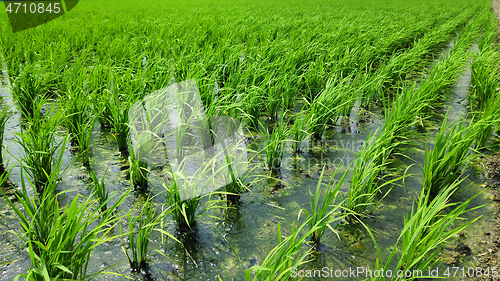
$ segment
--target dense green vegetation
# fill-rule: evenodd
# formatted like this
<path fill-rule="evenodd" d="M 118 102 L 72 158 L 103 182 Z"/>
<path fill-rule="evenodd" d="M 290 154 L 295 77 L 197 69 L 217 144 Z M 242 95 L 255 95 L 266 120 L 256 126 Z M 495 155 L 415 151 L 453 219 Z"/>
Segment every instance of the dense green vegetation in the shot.
<path fill-rule="evenodd" d="M 166 273 L 178 279 L 209 278 L 197 264 L 203 245 L 196 242 L 213 225 L 233 261 L 214 271 L 221 280 L 297 280 L 291 268 L 308 269 L 310 264 L 317 268 L 331 240 L 324 240 L 331 231 L 336 240 L 360 232 L 377 252 L 370 261 L 383 269 L 419 270 L 440 264 L 439 256 L 446 243 L 478 219 L 459 220 L 478 208 L 468 206 L 478 194 L 460 203 L 452 196 L 466 184 L 468 169 L 500 128 L 498 83 L 500 76 L 495 20 L 486 1 L 321 0 L 305 1 L 144 1 L 139 3 L 118 1 L 102 2 L 85 0 L 65 16 L 30 30 L 12 34 L 5 14 L 1 14 L 0 54 L 13 103 L 0 110 L 0 136 L 5 145 L 4 131 L 12 110 L 19 113 L 20 127 L 14 139 L 23 153 L 18 157 L 21 183 L 12 197 L 2 188 L 3 199 L 16 215 L 20 225 L 10 227 L 28 252 L 30 265 L 15 275 L 28 280 L 88 280 L 104 274 L 121 278 L 167 278 L 152 267 L 159 253 L 184 274 Z M 209 173 L 203 169 L 191 180 L 179 172 L 193 151 L 201 147 L 205 156 L 218 156 L 205 149 L 218 144 L 215 117 L 228 116 L 243 124 L 249 167 L 243 174 L 227 155 L 220 158 L 228 167 L 224 189 L 198 193 L 197 187 Z M 317 167 L 307 167 L 315 183 L 296 191 L 308 200 L 296 200 L 294 207 L 287 209 L 267 199 L 283 188 L 293 169 L 305 181 L 306 175 L 288 161 L 317 160 L 317 142 L 327 142 L 351 121 L 354 112 L 359 115 L 381 115 L 380 124 L 362 132 L 363 144 L 343 153 L 355 152 L 354 160 L 334 163 L 321 157 Z M 423 146 L 423 161 L 412 161 L 421 166 L 417 195 L 413 198 L 389 251 L 379 246 L 377 234 L 369 227 L 378 207 L 394 189 L 404 189 L 412 164 L 395 170 L 394 160 L 411 158 L 404 149 Z M 145 104 L 148 94 L 190 79 L 196 81 L 206 118 L 197 119 L 195 129 L 183 125 L 194 121 L 185 120 L 170 133 L 158 130 L 168 112 L 155 112 Z M 276 242 L 250 253 L 239 250 L 245 246 L 230 241 L 237 231 L 231 227 L 250 207 L 268 205 L 292 214 L 293 219 L 277 223 Z M 163 160 L 148 164 L 144 154 L 156 153 L 164 147 L 143 151 L 137 148 L 140 133 L 129 118 L 134 104 L 144 104 L 145 118 L 157 127 L 145 129 L 152 139 L 166 141 L 166 135 L 173 135 L 176 143 L 188 143 L 187 148 L 176 146 L 175 154 L 159 153 Z M 468 67 L 471 71 L 468 113 L 455 121 L 428 119 L 449 99 L 451 87 Z M 107 134 L 127 174 L 127 182 L 110 194 L 108 170 L 100 170 L 99 146 Z M 114 263 L 92 264 L 91 255 L 108 244 L 121 248 L 131 272 L 117 271 Z M 60 188 L 62 182 L 71 181 L 67 169 L 81 169 L 91 187 L 86 195 Z M 0 147 L 2 183 L 15 176 L 16 163 L 10 163 Z M 170 248 L 180 247 L 185 259 L 168 256 Z M 424 131 L 424 144 L 415 142 L 414 137 Z M 188 274 L 191 261 L 201 273 Z M 263 198 L 240 197 L 261 191 Z M 439 123 L 434 135 L 430 129 L 432 122 Z M 182 106 L 183 111 L 194 112 L 194 107 Z M 189 198 L 182 197 L 186 190 L 194 192 Z M 224 130 L 234 131 L 231 121 Z M 63 155 L 67 149 L 71 154 L 70 160 Z"/>

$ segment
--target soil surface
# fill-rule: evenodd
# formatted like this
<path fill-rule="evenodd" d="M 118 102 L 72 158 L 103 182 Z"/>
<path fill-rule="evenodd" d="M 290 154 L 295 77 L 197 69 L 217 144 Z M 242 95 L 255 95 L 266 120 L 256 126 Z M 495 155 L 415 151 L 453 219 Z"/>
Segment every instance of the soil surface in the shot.
<path fill-rule="evenodd" d="M 484 269 L 497 267 L 497 269 L 500 269 L 500 204 L 498 204 L 500 201 L 500 151 L 492 155 L 485 156 L 483 162 L 488 179 L 486 187 L 490 189 L 492 202 L 494 204 L 494 208 L 491 222 L 488 227 L 484 232 L 481 237 L 477 237 L 481 250 L 479 253 L 475 253 L 475 259 L 477 262 L 477 266 Z M 476 278 L 476 280 L 498 280 L 498 278 L 489 277 L 484 277 L 480 278 Z"/>

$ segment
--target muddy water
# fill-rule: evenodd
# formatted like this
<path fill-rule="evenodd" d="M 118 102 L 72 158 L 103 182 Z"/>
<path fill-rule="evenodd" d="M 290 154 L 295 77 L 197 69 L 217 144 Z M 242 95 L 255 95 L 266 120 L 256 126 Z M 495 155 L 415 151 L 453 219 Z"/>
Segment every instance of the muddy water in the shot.
<path fill-rule="evenodd" d="M 301 208 L 309 208 L 310 199 L 309 194 L 316 186 L 322 167 L 326 164 L 324 183 L 334 171 L 337 165 L 342 161 L 341 173 L 354 161 L 369 133 L 373 133 L 384 124 L 380 108 L 372 108 L 370 112 L 353 111 L 349 120 L 344 120 L 337 126 L 328 129 L 322 142 L 307 141 L 303 143 L 303 153 L 294 156 L 289 149 L 284 158 L 280 185 L 276 185 L 276 181 L 265 181 L 242 195 L 239 211 L 226 212 L 227 220 L 216 220 L 205 216 L 200 219 L 196 234 L 185 241 L 185 248 L 170 239 L 163 241 L 158 233 L 153 234 L 149 252 L 151 261 L 148 274 L 137 275 L 130 272 L 128 262 L 121 248 L 123 243 L 119 239 L 101 246 L 93 252 L 89 267 L 89 274 L 118 263 L 110 270 L 140 280 L 215 280 L 218 275 L 224 280 L 243 280 L 245 271 L 250 266 L 260 264 L 268 253 L 278 243 L 276 226 L 280 223 L 284 236 L 287 235 Z M 423 163 L 425 143 L 427 136 L 431 144 L 444 117 L 445 107 L 452 107 L 451 119 L 461 118 L 467 111 L 465 100 L 471 73 L 466 71 L 458 80 L 441 111 L 425 123 L 425 132 L 420 128 L 413 128 L 411 138 L 418 145 L 402 147 L 401 152 L 413 159 L 396 156 L 390 168 L 402 174 L 408 166 L 413 165 L 408 171 L 412 175 L 405 180 L 405 186 L 395 186 L 366 222 L 373 232 L 382 251 L 382 260 L 386 259 L 402 228 L 404 216 L 409 214 L 413 201 L 420 192 L 422 173 L 417 164 Z M 374 268 L 377 255 L 374 245 L 364 229 L 340 230 L 340 239 L 331 233 L 324 234 L 319 253 L 305 269 L 320 269 L 327 267 L 334 270 L 352 267 L 365 267 Z M 94 129 L 92 153 L 98 178 L 106 172 L 106 186 L 110 193 L 121 194 L 130 187 L 127 177 L 127 159 L 120 154 L 111 134 L 100 130 L 97 125 Z M 6 231 L 18 231 L 20 227 L 15 216 L 2 198 L 0 198 L 0 280 L 12 280 L 16 275 L 27 271 L 30 263 L 29 257 L 16 237 Z M 71 190 L 70 195 L 81 194 L 88 197 L 91 189 L 86 171 L 72 153 L 69 144 L 65 148 L 64 160 L 67 170 L 59 186 L 59 190 Z M 4 143 L 9 153 L 5 153 L 10 167 L 15 166 L 22 152 L 14 141 L 16 132 L 20 130 L 20 113 L 15 111 L 7 123 Z M 470 227 L 446 248 L 452 253 L 459 240 L 476 251 L 474 236 L 490 218 L 491 206 L 487 206 L 467 215 L 469 219 L 484 215 L 474 226 Z M 480 169 L 471 169 L 462 191 L 453 196 L 453 200 L 462 201 L 482 190 Z M 119 209 L 136 213 L 144 200 L 144 194 L 136 193 L 132 194 Z M 0 89 L 3 106 L 12 105 L 9 90 L 4 87 Z M 20 169 L 15 167 L 9 179 L 16 185 L 20 186 Z M 488 194 L 483 192 L 470 206 L 485 205 Z M 149 187 L 153 194 L 163 191 L 160 178 L 152 181 L 158 189 Z M 465 257 L 457 266 L 473 266 L 473 257 Z M 108 275 L 96 278 L 100 280 L 124 280 L 124 277 Z M 222 218 L 224 213 L 214 210 L 211 214 Z M 175 234 L 175 228 L 171 225 L 164 228 Z M 155 204 L 162 206 L 161 197 L 156 197 Z M 263 168 L 258 167 L 256 173 L 266 174 Z M 342 191 L 347 191 L 348 178 Z M 257 139 L 256 144 L 262 144 L 262 140 Z"/>

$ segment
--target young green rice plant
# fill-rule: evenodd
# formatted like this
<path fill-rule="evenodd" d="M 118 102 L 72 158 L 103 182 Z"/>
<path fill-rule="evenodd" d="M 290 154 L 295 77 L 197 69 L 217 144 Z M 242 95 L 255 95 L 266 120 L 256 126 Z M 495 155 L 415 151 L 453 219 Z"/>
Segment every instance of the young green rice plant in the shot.
<path fill-rule="evenodd" d="M 462 203 L 451 203 L 450 198 L 464 180 L 462 179 L 453 182 L 449 185 L 443 188 L 437 196 L 432 198 L 430 194 L 423 189 L 413 206 L 410 216 L 405 217 L 403 229 L 386 262 L 382 267 L 385 271 L 394 268 L 394 265 L 397 261 L 396 270 L 408 271 L 413 274 L 409 276 L 404 275 L 399 277 L 394 276 L 393 280 L 416 280 L 420 278 L 425 278 L 429 268 L 435 267 L 438 263 L 440 259 L 438 257 L 445 243 L 462 231 L 468 226 L 482 217 L 480 216 L 466 222 L 461 222 L 457 225 L 453 223 L 461 220 L 464 214 L 475 210 L 483 206 L 480 206 L 468 209 L 467 208 L 471 201 L 481 193 L 474 196 Z M 372 277 L 371 280 L 385 280 L 384 277 Z M 399 251 L 399 260 L 393 261 L 396 257 Z M 377 270 L 379 264 L 377 259 Z"/>
<path fill-rule="evenodd" d="M 465 168 L 469 166 L 472 159 L 478 156 L 470 152 L 471 147 L 477 136 L 479 127 L 473 124 L 466 127 L 465 120 L 448 124 L 447 121 L 447 113 L 435 141 L 434 147 L 431 150 L 426 142 L 425 161 L 423 168 L 423 187 L 425 191 L 429 193 L 431 197 L 439 194 L 444 189 L 455 181 L 461 176 Z"/>
<path fill-rule="evenodd" d="M 408 128 L 414 125 L 420 120 L 418 118 L 431 101 L 416 88 L 416 83 L 413 84 L 406 86 L 400 91 L 392 102 L 386 102 L 385 98 L 382 100 L 384 101 L 385 115 L 384 121 L 385 121 L 384 127 L 388 132 L 392 131 L 397 138 L 392 139 L 395 140 L 405 141 L 408 132 Z M 419 118 L 425 118 L 424 116 Z"/>
<path fill-rule="evenodd" d="M 176 224 L 177 229 L 181 231 L 186 231 L 192 229 L 196 226 L 197 216 L 196 212 L 200 201 L 200 197 L 196 197 L 192 198 L 182 201 L 179 192 L 175 176 L 173 176 L 171 181 L 169 181 L 169 185 L 164 184 L 164 188 L 167 190 L 167 194 L 165 197 L 167 203 L 172 209 L 172 217 Z"/>
<path fill-rule="evenodd" d="M 4 171 L 5 167 L 3 160 L 3 152 L 4 146 L 3 144 L 5 129 L 6 122 L 8 121 L 10 113 L 10 107 L 4 107 L 0 109 L 0 171 Z"/>
<path fill-rule="evenodd" d="M 338 235 L 337 233 L 331 225 L 331 223 L 342 220 L 346 213 L 340 213 L 341 206 L 343 202 L 340 201 L 341 194 L 339 191 L 348 173 L 348 170 L 344 173 L 339 181 L 335 183 L 333 181 L 336 174 L 341 166 L 340 163 L 330 180 L 320 203 L 320 199 L 322 191 L 321 185 L 325 169 L 323 168 L 322 172 L 319 178 L 315 193 L 314 194 L 310 193 L 311 201 L 311 213 L 305 209 L 302 209 L 306 215 L 308 224 L 310 229 L 318 228 L 312 234 L 310 239 L 314 249 L 318 249 L 322 235 L 323 235 L 327 227 L 334 233 Z M 299 216 L 300 218 L 300 211 Z"/>
<path fill-rule="evenodd" d="M 84 123 L 78 124 L 77 130 L 77 134 L 75 135 L 75 139 L 77 144 L 80 151 L 80 155 L 84 166 L 88 168 L 90 167 L 91 154 L 92 138 L 93 131 L 95 124 L 96 120 L 97 120 L 95 116 L 89 115 Z"/>
<path fill-rule="evenodd" d="M 311 106 L 313 122 L 315 126 L 310 127 L 311 132 L 315 138 L 320 138 L 323 134 L 328 124 L 332 125 L 336 124 L 338 119 L 343 113 L 350 112 L 356 98 L 352 93 L 350 77 L 345 78 L 341 78 L 334 76 L 329 81 L 325 88 L 312 103 Z"/>
<path fill-rule="evenodd" d="M 148 163 L 143 160 L 137 156 L 133 149 L 131 149 L 129 158 L 130 174 L 130 179 L 133 186 L 140 190 L 146 189 L 148 185 L 148 173 L 149 175 L 148 167 Z"/>
<path fill-rule="evenodd" d="M 71 143 L 79 150 L 82 161 L 85 167 L 90 167 L 90 158 L 91 138 L 96 120 L 95 116 L 91 110 L 91 101 L 89 96 L 80 90 L 74 92 L 68 91 L 62 101 L 65 112 L 65 124 L 71 136 Z"/>
<path fill-rule="evenodd" d="M 474 57 L 471 66 L 471 78 L 472 88 L 469 97 L 469 102 L 474 111 L 484 111 L 497 94 L 498 82 L 500 78 L 500 71 L 498 70 L 498 66 L 500 59 L 497 52 L 493 49 L 485 49 Z"/>
<path fill-rule="evenodd" d="M 55 136 L 56 129 L 62 122 L 60 111 L 56 110 L 55 106 L 48 106 L 44 115 L 42 112 L 43 102 L 38 102 L 31 116 L 27 116 L 26 125 L 21 127 L 21 131 L 17 135 L 16 141 L 23 147 L 24 155 L 21 160 L 23 166 L 38 190 L 44 187 L 49 180 L 49 177 L 59 173 L 59 169 L 61 164 L 65 146 L 69 136 L 64 137 L 61 141 L 56 141 Z"/>
<path fill-rule="evenodd" d="M 248 93 L 243 94 L 242 103 L 244 112 L 244 116 L 248 119 L 248 126 L 251 128 L 257 129 L 259 124 L 259 119 L 261 115 L 262 109 L 263 108 L 262 101 L 264 98 L 264 94 L 263 96 L 262 91 L 259 87 L 251 86 Z"/>
<path fill-rule="evenodd" d="M 267 167 L 272 173 L 276 174 L 279 170 L 281 166 L 281 162 L 285 152 L 286 140 L 289 134 L 290 134 L 290 130 L 287 128 L 287 124 L 285 120 L 285 113 L 283 112 L 280 119 L 274 128 L 266 127 L 259 121 L 261 127 L 260 132 L 265 141 L 265 146 L 264 150 L 266 155 L 266 161 Z"/>
<path fill-rule="evenodd" d="M 147 267 L 147 253 L 151 235 L 154 229 L 159 223 L 160 215 L 155 219 L 156 212 L 155 208 L 151 206 L 148 198 L 143 206 L 142 206 L 140 214 L 132 219 L 129 210 L 128 215 L 128 224 L 129 228 L 128 239 L 129 240 L 130 256 L 124 242 L 122 249 L 127 257 L 133 272 L 137 272 Z M 120 223 L 120 232 L 124 235 L 122 228 Z"/>
<path fill-rule="evenodd" d="M 66 191 L 56 194 L 59 177 L 58 172 L 50 175 L 41 193 L 35 192 L 31 196 L 27 189 L 26 179 L 29 185 L 34 186 L 30 179 L 24 176 L 23 168 L 21 168 L 21 191 L 15 195 L 17 200 L 15 203 L 4 194 L 4 196 L 18 218 L 22 228 L 21 232 L 11 231 L 26 243 L 31 261 L 31 265 L 28 273 L 19 274 L 15 280 L 21 277 L 34 281 L 66 279 L 77 280 L 89 280 L 108 269 L 108 267 L 92 275 L 87 275 L 87 269 L 92 251 L 100 245 L 116 238 L 108 235 L 121 217 L 113 213 L 124 200 L 127 195 L 128 191 L 121 197 L 106 211 L 100 212 L 99 204 L 95 200 L 78 195 L 61 208 L 58 197 L 65 195 Z"/>
<path fill-rule="evenodd" d="M 22 69 L 20 74 L 14 80 L 11 87 L 13 100 L 17 107 L 22 113 L 26 117 L 32 117 L 34 112 L 36 109 L 36 103 L 40 102 L 45 99 L 48 95 L 46 85 L 45 85 L 41 75 L 38 71 L 35 66 L 28 65 Z"/>
<path fill-rule="evenodd" d="M 110 92 L 106 90 L 110 96 L 109 100 L 106 100 L 106 108 L 108 108 L 110 112 L 112 131 L 120 152 L 125 155 L 128 154 L 129 131 L 128 120 L 128 111 L 131 105 L 130 98 L 128 97 L 121 96 L 114 92 Z"/>
<path fill-rule="evenodd" d="M 204 213 L 212 208 L 216 207 L 217 201 L 211 199 L 212 192 L 205 195 L 188 197 L 187 199 L 183 200 L 181 199 L 180 188 L 191 188 L 189 187 L 180 186 L 181 182 L 189 184 L 187 180 L 183 179 L 182 175 L 177 173 L 171 173 L 170 178 L 166 177 L 168 185 L 164 182 L 162 187 L 167 191 L 166 195 L 159 193 L 166 201 L 170 208 L 172 217 L 176 225 L 176 228 L 180 231 L 188 231 L 196 228 L 198 218 L 204 214 Z M 198 210 L 201 201 L 203 197 L 208 197 L 207 205 L 204 209 Z"/>
<path fill-rule="evenodd" d="M 294 222 L 289 236 L 283 239 L 281 232 L 280 224 L 278 222 L 278 245 L 271 250 L 264 260 L 261 265 L 254 266 L 247 270 L 245 278 L 246 281 L 254 280 L 255 281 L 270 281 L 279 280 L 283 281 L 292 280 L 301 280 L 304 278 L 292 277 L 295 273 L 292 269 L 296 269 L 308 262 L 307 257 L 312 253 L 313 249 L 309 247 L 305 248 L 303 246 L 308 243 L 305 241 L 324 225 L 323 221 L 319 222 L 307 231 L 305 230 L 309 224 L 309 220 L 308 220 L 298 227 L 296 227 Z M 257 272 L 252 280 L 251 273 L 252 269 Z M 302 231 L 305 231 L 305 235 L 301 236 Z"/>
<path fill-rule="evenodd" d="M 495 125 L 500 121 L 498 115 L 500 108 L 500 100 L 499 102 L 500 95 L 496 95 L 490 98 L 483 112 L 472 112 L 473 118 L 471 119 L 475 122 L 474 126 L 479 127 L 476 131 L 478 131 L 474 144 L 475 149 L 483 149 L 495 130 Z"/>
<path fill-rule="evenodd" d="M 98 179 L 93 169 L 90 169 L 89 172 L 93 185 L 94 193 L 98 203 L 99 203 L 99 207 L 102 213 L 106 212 L 107 208 L 107 203 L 109 200 L 109 193 L 106 189 L 104 180 L 105 180 L 106 173 L 107 169 L 104 173 L 100 181 L 99 179 Z"/>
<path fill-rule="evenodd" d="M 371 210 L 376 204 L 375 197 L 380 194 L 386 185 L 390 188 L 382 198 L 386 196 L 394 184 L 406 176 L 397 177 L 386 180 L 379 176 L 381 172 L 387 169 L 388 162 L 387 160 L 389 156 L 399 143 L 395 141 L 396 137 L 393 130 L 385 130 L 379 134 L 375 133 L 368 137 L 366 142 L 359 153 L 354 163 L 354 168 L 347 197 L 343 204 L 348 213 L 347 219 L 350 221 L 356 220 L 358 216 L 365 216 L 367 211 Z"/>
<path fill-rule="evenodd" d="M 97 96 L 93 98 L 94 107 L 96 111 L 95 113 L 98 117 L 99 122 L 101 130 L 104 130 L 109 131 L 109 130 L 112 126 L 111 122 L 113 119 L 112 113 L 110 109 L 111 105 L 109 101 L 109 92 L 103 90 L 104 95 Z"/>
<path fill-rule="evenodd" d="M 21 208 L 12 201 L 2 192 L 8 203 L 12 208 L 18 217 L 22 228 L 21 232 L 13 232 L 17 235 L 25 242 L 27 247 L 30 241 L 49 241 L 51 228 L 54 219 L 55 213 L 59 213 L 59 206 L 55 194 L 57 186 L 57 183 L 54 177 L 49 177 L 49 181 L 41 188 L 42 192 L 35 192 L 32 197 L 29 196 L 26 186 L 26 180 L 33 186 L 32 182 L 29 178 L 25 178 L 24 170 L 21 166 L 21 192 L 16 193 L 16 197 L 21 204 L 22 208 Z M 39 254 L 39 249 L 35 251 Z"/>
<path fill-rule="evenodd" d="M 307 110 L 303 108 L 296 116 L 292 128 L 290 129 L 290 133 L 292 140 L 292 148 L 295 153 L 299 153 L 301 150 L 301 145 L 304 140 L 309 136 L 309 133 L 307 127 L 310 123 L 311 117 L 311 111 Z"/>

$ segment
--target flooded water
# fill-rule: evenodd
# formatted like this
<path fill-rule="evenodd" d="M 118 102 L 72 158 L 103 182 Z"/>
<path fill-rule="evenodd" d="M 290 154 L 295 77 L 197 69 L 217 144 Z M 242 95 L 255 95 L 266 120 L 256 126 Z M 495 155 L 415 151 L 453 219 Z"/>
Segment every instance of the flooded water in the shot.
<path fill-rule="evenodd" d="M 342 161 L 339 175 L 354 161 L 368 135 L 374 132 L 384 124 L 380 108 L 373 108 L 368 112 L 361 112 L 355 107 L 349 120 L 344 120 L 339 125 L 328 129 L 322 141 L 304 141 L 301 154 L 294 155 L 288 146 L 281 169 L 281 184 L 271 180 L 257 186 L 252 186 L 250 191 L 242 194 L 239 210 L 213 211 L 209 213 L 224 220 L 202 217 L 198 224 L 196 234 L 183 240 L 185 248 L 171 239 L 162 240 L 158 232 L 153 233 L 149 251 L 150 263 L 149 274 L 136 275 L 130 272 L 128 261 L 122 250 L 123 241 L 119 239 L 98 247 L 92 254 L 89 266 L 89 273 L 96 272 L 108 266 L 119 263 L 110 270 L 139 280 L 215 280 L 218 275 L 223 280 L 243 280 L 247 268 L 261 263 L 272 248 L 278 244 L 277 227 L 279 223 L 285 237 L 289 233 L 293 221 L 304 222 L 304 217 L 297 219 L 300 209 L 309 208 L 310 200 L 309 192 L 315 190 L 322 168 L 326 164 L 324 183 Z M 409 214 L 412 205 L 421 188 L 422 172 L 417 163 L 423 164 L 426 138 L 432 143 L 442 122 L 447 108 L 451 108 L 449 119 L 459 119 L 467 113 L 466 100 L 471 71 L 467 70 L 457 81 L 442 108 L 424 124 L 427 131 L 412 129 L 411 138 L 416 145 L 402 147 L 400 152 L 411 158 L 395 156 L 389 168 L 402 174 L 408 166 L 413 165 L 407 172 L 412 175 L 407 178 L 404 186 L 395 186 L 365 222 L 372 231 L 382 251 L 383 261 L 387 258 L 402 229 L 404 216 Z M 364 229 L 340 229 L 340 238 L 329 232 L 323 237 L 321 246 L 313 262 L 306 264 L 306 269 L 320 269 L 327 267 L 334 270 L 361 267 L 375 268 L 377 252 L 371 239 Z M 118 196 L 130 187 L 127 177 L 128 160 L 120 154 L 111 132 L 101 131 L 97 125 L 94 129 L 92 153 L 95 160 L 94 168 L 99 179 L 106 171 L 106 189 Z M 20 273 L 27 272 L 30 262 L 27 252 L 23 249 L 21 241 L 7 230 L 19 231 L 20 227 L 16 217 L 6 203 L 4 197 L 0 199 L 0 280 L 11 280 Z M 72 153 L 69 144 L 65 147 L 64 162 L 68 168 L 59 186 L 60 190 L 72 190 L 69 194 L 73 196 L 78 193 L 87 196 L 91 193 L 90 180 L 85 170 Z M 474 251 L 478 248 L 474 238 L 491 219 L 491 207 L 488 193 L 484 192 L 472 202 L 470 207 L 488 204 L 483 208 L 467 214 L 468 218 L 483 217 L 448 246 L 450 250 L 461 241 Z M 17 159 L 23 153 L 14 141 L 20 129 L 20 113 L 12 107 L 14 111 L 6 126 L 4 145 L 8 152 L 4 153 L 9 167 L 15 166 L 9 180 L 20 187 L 20 172 Z M 477 167 L 470 170 L 468 179 L 464 182 L 462 190 L 453 196 L 454 201 L 464 201 L 483 189 L 481 170 Z M 144 194 L 135 191 L 119 209 L 137 214 L 144 201 Z M 1 86 L 2 106 L 12 106 L 9 89 Z M 154 195 L 163 190 L 160 178 L 152 181 L 157 188 L 149 187 Z M 102 275 L 96 280 L 124 280 L 124 276 Z M 473 257 L 467 257 L 459 263 L 462 267 L 473 265 Z M 159 207 L 163 203 L 160 197 L 155 197 L 155 202 Z M 174 234 L 175 228 L 171 225 L 164 228 Z M 265 170 L 259 167 L 255 173 L 266 174 Z M 343 191 L 348 191 L 349 177 L 345 183 Z M 256 143 L 262 145 L 262 140 L 256 139 Z M 120 233 L 117 227 L 114 234 Z"/>

